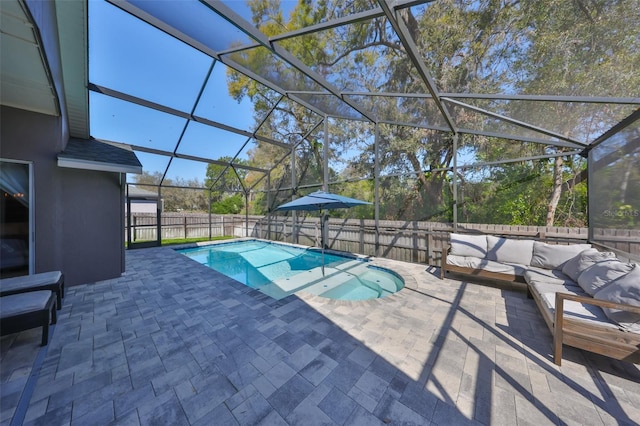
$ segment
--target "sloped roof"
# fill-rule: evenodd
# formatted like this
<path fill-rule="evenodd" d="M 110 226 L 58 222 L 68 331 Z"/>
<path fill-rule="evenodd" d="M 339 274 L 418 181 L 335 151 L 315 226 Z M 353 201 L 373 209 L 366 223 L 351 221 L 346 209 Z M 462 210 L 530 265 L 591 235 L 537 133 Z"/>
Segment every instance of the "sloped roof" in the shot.
<path fill-rule="evenodd" d="M 68 143 L 64 151 L 58 155 L 58 166 L 63 167 L 126 173 L 142 173 L 142 166 L 134 152 L 92 139 L 85 139 L 71 138 Z"/>
<path fill-rule="evenodd" d="M 129 185 L 127 188 L 127 193 L 130 198 L 143 198 L 149 200 L 149 199 L 156 200 L 158 199 L 158 192 L 151 191 L 135 186 Z"/>

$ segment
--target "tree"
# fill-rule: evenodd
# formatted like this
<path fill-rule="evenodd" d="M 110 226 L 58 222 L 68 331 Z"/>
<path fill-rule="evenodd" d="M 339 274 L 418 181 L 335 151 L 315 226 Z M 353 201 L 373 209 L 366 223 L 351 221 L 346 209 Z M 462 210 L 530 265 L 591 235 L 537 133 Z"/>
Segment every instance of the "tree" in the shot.
<path fill-rule="evenodd" d="M 628 29 L 638 27 L 638 1 L 590 0 L 536 2 L 513 0 L 443 0 L 398 11 L 417 47 L 437 89 L 441 92 L 628 96 L 627 88 L 640 86 L 638 37 Z M 553 138 L 530 130 L 529 135 L 550 143 L 521 143 L 508 139 L 524 131 L 518 126 L 445 101 L 444 105 L 460 131 L 458 146 L 479 162 L 545 154 L 557 155 L 553 161 L 504 164 L 485 174 L 488 183 L 471 183 L 480 200 L 502 201 L 508 210 L 487 207 L 494 202 L 466 208 L 471 217 L 498 218 L 505 221 L 556 224 L 559 216 L 564 223 L 575 223 L 574 208 L 585 203 L 579 186 L 568 184 L 584 171 L 584 161 L 563 155 L 566 150 L 552 147 Z M 425 123 L 433 127 L 447 127 L 432 99 L 405 97 L 362 97 L 357 101 L 378 120 L 398 125 L 379 125 L 379 165 L 385 177 L 381 178 L 381 210 L 391 218 L 452 220 L 452 211 L 444 206 L 452 201 L 451 173 L 443 171 L 451 167 L 454 156 L 452 133 L 413 126 Z M 428 90 L 384 16 L 276 42 L 337 87 L 362 91 L 428 94 Z M 289 99 L 278 103 L 279 95 L 233 71 L 228 74 L 230 93 L 238 99 L 248 95 L 254 103 L 256 123 L 262 120 L 270 109 L 276 108 L 260 130 L 275 139 L 300 146 L 295 150 L 297 170 L 291 170 L 289 161 L 281 162 L 271 175 L 275 187 L 287 186 L 296 171 L 298 184 L 323 181 L 323 146 L 328 135 L 316 130 L 308 139 L 301 138 L 319 117 Z M 590 139 L 624 111 L 625 106 L 600 108 L 578 103 L 468 99 L 468 103 L 513 119 L 538 117 L 540 125 L 568 138 Z M 254 23 L 269 37 L 367 8 L 368 1 L 299 1 L 289 17 L 283 16 L 277 0 L 250 0 Z M 265 47 L 235 52 L 232 59 L 290 90 L 321 91 L 317 85 L 277 58 Z M 350 141 L 372 139 L 371 127 L 340 124 L 332 127 L 331 133 L 351 136 L 329 145 L 330 160 L 336 160 Z M 369 143 L 348 169 L 356 175 L 368 176 L 374 165 L 374 144 Z M 273 145 L 259 143 L 251 153 L 250 163 L 265 164 L 273 160 Z M 474 135 L 476 131 L 506 134 L 505 138 Z M 330 107 L 329 100 L 312 99 L 324 107 Z M 346 107 L 340 114 L 355 114 Z"/>
<path fill-rule="evenodd" d="M 549 93 L 577 96 L 594 95 L 627 96 L 629 87 L 640 87 L 640 76 L 637 70 L 640 63 L 640 42 L 630 29 L 638 27 L 638 12 L 640 5 L 639 1 L 585 0 L 577 0 L 570 2 L 555 1 L 523 3 L 524 13 L 532 17 L 529 38 L 531 42 L 526 59 L 520 62 L 518 67 L 527 77 L 521 85 L 523 92 L 528 94 Z M 544 103 L 530 106 L 528 113 L 539 118 L 547 126 L 566 136 L 572 136 L 589 140 L 597 136 L 612 123 L 611 118 L 617 111 L 606 108 L 598 108 L 578 103 Z M 549 197 L 546 225 L 553 225 L 564 181 L 563 157 L 558 157 L 554 165 L 553 188 Z"/>
<path fill-rule="evenodd" d="M 239 214 L 244 206 L 244 198 L 242 194 L 245 192 L 246 185 L 247 169 L 214 163 L 210 163 L 207 167 L 205 182 L 205 186 L 209 188 L 208 193 L 211 200 L 211 212 L 219 214 Z M 225 156 L 218 159 L 221 162 L 232 163 L 233 158 Z M 242 159 L 236 159 L 232 164 L 239 165 L 246 165 L 246 161 Z"/>
<path fill-rule="evenodd" d="M 211 208 L 211 212 L 217 214 L 239 214 L 244 207 L 244 197 L 240 194 L 236 194 L 232 195 L 228 195 L 219 201 L 212 204 Z"/>

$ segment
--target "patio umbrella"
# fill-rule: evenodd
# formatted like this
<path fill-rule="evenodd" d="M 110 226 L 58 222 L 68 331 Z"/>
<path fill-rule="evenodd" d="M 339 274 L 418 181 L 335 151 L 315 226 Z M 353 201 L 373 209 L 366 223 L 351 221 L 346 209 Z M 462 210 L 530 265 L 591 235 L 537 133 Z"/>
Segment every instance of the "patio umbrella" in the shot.
<path fill-rule="evenodd" d="M 322 191 L 317 191 L 287 203 L 278 206 L 275 211 L 289 211 L 293 210 L 310 211 L 319 211 L 321 219 L 321 233 L 322 255 L 322 272 L 324 277 L 324 250 L 325 246 L 324 235 L 324 222 L 322 212 L 324 210 L 343 208 L 349 208 L 360 205 L 372 204 L 372 203 L 343 196 Z"/>

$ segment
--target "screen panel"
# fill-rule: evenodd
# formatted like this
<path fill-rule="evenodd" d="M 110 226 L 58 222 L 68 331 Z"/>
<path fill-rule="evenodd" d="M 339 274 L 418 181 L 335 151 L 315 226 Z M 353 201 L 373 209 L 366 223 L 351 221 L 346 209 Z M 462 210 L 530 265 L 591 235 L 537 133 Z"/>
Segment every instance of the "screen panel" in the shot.
<path fill-rule="evenodd" d="M 224 50 L 234 46 L 245 45 L 254 41 L 247 34 L 213 11 L 205 3 L 195 0 L 182 0 L 178 2 L 134 0 L 127 0 L 132 4 L 158 19 L 167 23 L 195 40 L 216 51 Z"/>
<path fill-rule="evenodd" d="M 90 112 L 91 132 L 93 137 L 100 139 L 171 152 L 174 150 L 186 123 L 186 119 L 132 103 L 90 91 Z"/>
<path fill-rule="evenodd" d="M 465 103 L 515 120 L 529 123 L 552 131 L 558 134 L 565 135 L 575 140 L 585 143 L 590 142 L 633 112 L 638 107 L 634 105 L 609 103 L 565 102 L 539 101 L 524 100 L 470 99 L 458 99 Z"/>
<path fill-rule="evenodd" d="M 177 152 L 183 154 L 191 155 L 213 160 L 229 160 L 237 155 L 247 142 L 248 137 L 211 126 L 192 121 L 190 121 L 179 146 Z"/>
<path fill-rule="evenodd" d="M 106 2 L 100 1 L 89 1 L 89 35 L 90 39 L 89 60 L 89 78 L 92 83 L 125 93 L 182 111 L 191 111 L 212 60 L 210 57 L 150 25 L 142 25 L 138 19 Z M 186 11 L 185 6 L 194 2 L 173 2 L 144 2 L 145 5 L 157 4 L 159 10 L 171 13 L 171 9 L 176 6 Z"/>
<path fill-rule="evenodd" d="M 545 226 L 586 227 L 586 182 L 582 179 L 585 163 L 578 158 L 566 159 L 561 158 L 561 185 L 558 189 L 558 198 L 552 210 L 550 207 L 554 192 L 554 173 L 555 159 L 544 159 L 532 161 L 525 161 L 478 167 L 459 168 L 457 176 L 457 219 L 459 223 L 469 223 L 520 226 Z M 553 222 L 548 226 L 548 219 Z"/>
<path fill-rule="evenodd" d="M 257 26 L 263 29 L 269 36 L 273 36 L 304 27 L 337 19 L 361 12 L 376 8 L 379 4 L 374 0 L 345 1 L 341 0 L 305 2 L 301 3 L 297 0 L 281 0 L 266 7 L 258 9 L 261 13 L 253 13 L 248 2 L 236 0 L 224 0 L 223 3 L 248 22 L 257 22 Z M 306 8 L 311 8 L 313 12 L 313 19 L 290 19 L 295 14 L 299 17 Z"/>
<path fill-rule="evenodd" d="M 593 240 L 606 246 L 618 249 L 635 256 L 636 261 L 640 258 L 640 113 L 635 113 L 635 120 L 618 132 L 612 135 L 597 146 L 589 153 L 590 181 L 589 192 L 590 204 L 589 217 L 591 232 Z"/>

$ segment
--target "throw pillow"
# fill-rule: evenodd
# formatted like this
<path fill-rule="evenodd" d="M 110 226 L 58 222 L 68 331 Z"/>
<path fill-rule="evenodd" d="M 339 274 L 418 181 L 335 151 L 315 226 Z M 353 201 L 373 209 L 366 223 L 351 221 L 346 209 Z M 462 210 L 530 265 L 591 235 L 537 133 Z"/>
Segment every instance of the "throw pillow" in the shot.
<path fill-rule="evenodd" d="M 451 233 L 451 249 L 450 254 L 460 256 L 470 257 L 485 258 L 487 253 L 487 240 L 486 235 L 472 235 Z"/>
<path fill-rule="evenodd" d="M 575 244 L 565 245 L 549 244 L 537 241 L 533 244 L 533 255 L 531 261 L 531 266 L 547 269 L 561 269 L 566 262 L 576 256 L 581 252 L 592 247 L 590 244 Z"/>
<path fill-rule="evenodd" d="M 633 264 L 625 263 L 618 260 L 607 260 L 596 263 L 589 267 L 580 274 L 578 278 L 578 283 L 581 288 L 590 295 L 593 296 L 597 291 L 606 286 L 615 280 L 629 273 L 633 268 Z"/>
<path fill-rule="evenodd" d="M 594 248 L 590 248 L 581 252 L 576 256 L 565 262 L 562 268 L 562 272 L 576 282 L 577 282 L 580 274 L 589 267 L 598 262 L 609 260 L 616 260 L 616 255 L 612 252 L 601 252 Z"/>
<path fill-rule="evenodd" d="M 530 265 L 533 252 L 533 240 L 522 240 L 498 237 L 487 235 L 487 258 L 490 260 L 507 263 L 514 263 L 522 265 Z"/>
<path fill-rule="evenodd" d="M 630 272 L 622 277 L 614 281 L 609 285 L 598 291 L 594 296 L 595 299 L 604 300 L 640 307 L 640 265 L 635 264 Z M 607 317 L 629 331 L 640 333 L 640 314 L 617 309 L 603 308 Z"/>

